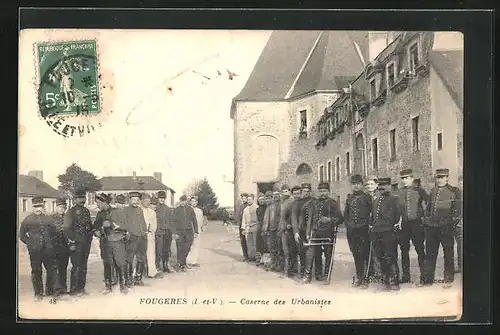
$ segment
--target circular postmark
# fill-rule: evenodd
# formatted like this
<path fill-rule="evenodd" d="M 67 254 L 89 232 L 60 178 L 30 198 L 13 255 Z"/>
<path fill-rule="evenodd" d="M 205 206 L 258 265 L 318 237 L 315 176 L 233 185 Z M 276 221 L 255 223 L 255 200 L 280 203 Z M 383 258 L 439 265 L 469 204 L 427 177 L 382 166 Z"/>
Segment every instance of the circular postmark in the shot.
<path fill-rule="evenodd" d="M 55 132 L 64 137 L 83 136 L 92 132 L 101 127 L 104 115 L 102 105 L 102 91 L 101 78 L 97 56 L 96 40 L 84 41 L 50 42 L 36 44 L 37 57 L 38 63 L 39 82 L 37 95 L 39 115 Z"/>

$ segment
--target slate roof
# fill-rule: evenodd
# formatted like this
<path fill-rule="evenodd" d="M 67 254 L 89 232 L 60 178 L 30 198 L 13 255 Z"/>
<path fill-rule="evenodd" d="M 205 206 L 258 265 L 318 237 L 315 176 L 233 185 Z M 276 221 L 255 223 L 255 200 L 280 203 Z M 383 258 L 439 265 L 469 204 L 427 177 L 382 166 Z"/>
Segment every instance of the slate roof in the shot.
<path fill-rule="evenodd" d="M 446 51 L 432 51 L 429 56 L 430 63 L 450 93 L 451 96 L 459 108 L 463 110 L 463 50 L 448 50 Z"/>
<path fill-rule="evenodd" d="M 142 188 L 145 190 L 169 190 L 175 193 L 175 191 L 169 187 L 165 185 L 157 179 L 151 176 L 136 176 L 135 178 L 132 176 L 107 176 L 102 178 L 98 181 L 100 181 L 102 187 L 100 191 L 128 191 L 137 190 L 141 188 L 139 181 L 143 182 Z"/>
<path fill-rule="evenodd" d="M 295 81 L 295 86 L 289 98 L 293 98 L 317 90 L 337 90 L 346 86 L 348 82 L 354 80 L 364 67 L 356 50 L 354 42 L 358 44 L 366 61 L 367 58 L 367 32 L 327 31 L 273 31 L 243 89 L 232 101 L 231 118 L 237 101 L 284 101 Z"/>
<path fill-rule="evenodd" d="M 62 196 L 60 192 L 51 186 L 47 183 L 33 176 L 25 175 L 19 175 L 19 192 L 20 196 L 30 197 L 39 196 L 46 198 L 56 198 Z"/>

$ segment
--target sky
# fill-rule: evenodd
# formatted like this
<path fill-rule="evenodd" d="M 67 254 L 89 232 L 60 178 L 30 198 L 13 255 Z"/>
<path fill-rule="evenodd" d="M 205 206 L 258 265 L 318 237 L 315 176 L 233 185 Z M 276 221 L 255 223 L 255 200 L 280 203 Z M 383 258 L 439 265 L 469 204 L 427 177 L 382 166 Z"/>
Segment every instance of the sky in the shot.
<path fill-rule="evenodd" d="M 138 175 L 151 175 L 155 172 L 162 172 L 163 182 L 180 194 L 191 180 L 206 177 L 217 195 L 221 206 L 231 206 L 233 202 L 233 185 L 227 181 L 233 181 L 233 122 L 229 117 L 231 100 L 242 89 L 270 35 L 270 31 L 179 31 L 167 30 L 145 31 L 103 30 L 24 30 L 20 35 L 19 99 L 19 174 L 26 174 L 31 170 L 43 170 L 44 180 L 54 187 L 59 185 L 57 178 L 73 162 L 100 177 L 131 175 L 134 170 Z M 100 116 L 70 121 L 80 123 L 103 124 L 93 132 L 82 137 L 76 136 L 65 138 L 55 133 L 38 115 L 37 98 L 36 58 L 33 49 L 34 42 L 79 40 L 97 39 L 100 77 L 102 110 Z M 231 80 L 227 77 L 226 68 L 238 75 Z M 217 78 L 217 70 L 222 73 Z"/>

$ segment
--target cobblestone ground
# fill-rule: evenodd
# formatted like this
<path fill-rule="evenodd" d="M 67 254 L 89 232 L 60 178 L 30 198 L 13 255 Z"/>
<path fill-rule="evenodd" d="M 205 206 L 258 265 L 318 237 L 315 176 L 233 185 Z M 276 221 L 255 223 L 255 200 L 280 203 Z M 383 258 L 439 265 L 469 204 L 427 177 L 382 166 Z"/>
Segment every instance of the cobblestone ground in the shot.
<path fill-rule="evenodd" d="M 19 254 L 19 285 L 18 296 L 20 317 L 32 318 L 73 319 L 169 319 L 184 320 L 189 319 L 232 320 L 334 320 L 386 318 L 395 317 L 452 316 L 461 314 L 461 276 L 457 275 L 453 288 L 444 289 L 438 284 L 431 287 L 417 288 L 410 284 L 403 284 L 399 292 L 377 292 L 377 284 L 372 284 L 368 290 L 359 290 L 351 287 L 354 266 L 344 233 L 340 233 L 337 243 L 332 280 L 329 286 L 316 281 L 309 285 L 299 285 L 296 280 L 279 278 L 277 273 L 267 272 L 260 268 L 241 261 L 241 252 L 236 230 L 229 232 L 218 222 L 209 222 L 208 230 L 201 236 L 200 267 L 191 269 L 184 273 L 173 273 L 159 279 L 147 279 L 145 287 L 135 287 L 125 296 L 116 291 L 106 297 L 101 294 L 103 287 L 102 263 L 98 255 L 98 243 L 95 239 L 88 267 L 87 290 L 91 295 L 80 298 L 64 297 L 54 303 L 47 298 L 40 302 L 33 301 L 28 254 L 22 248 Z M 418 280 L 416 253 L 411 250 L 412 280 Z M 438 280 L 443 272 L 442 254 L 440 253 L 437 272 Z M 175 244 L 171 247 L 175 253 Z"/>

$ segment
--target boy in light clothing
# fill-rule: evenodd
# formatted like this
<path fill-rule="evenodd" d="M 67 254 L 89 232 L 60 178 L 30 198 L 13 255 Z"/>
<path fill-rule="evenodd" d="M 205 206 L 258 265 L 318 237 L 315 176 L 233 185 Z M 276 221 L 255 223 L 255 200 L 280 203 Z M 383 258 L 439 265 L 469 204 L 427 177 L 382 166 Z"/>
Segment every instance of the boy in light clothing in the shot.
<path fill-rule="evenodd" d="M 198 258 L 199 254 L 200 242 L 200 234 L 204 223 L 204 219 L 203 212 L 198 206 L 197 208 L 198 202 L 198 197 L 192 196 L 190 199 L 190 204 L 194 211 L 198 225 L 195 228 L 193 225 L 193 229 L 198 229 L 195 232 L 195 237 L 189 253 L 187 259 L 188 267 L 199 267 Z"/>
<path fill-rule="evenodd" d="M 247 206 L 244 210 L 242 220 L 242 229 L 244 233 L 247 245 L 248 257 L 250 261 L 255 261 L 257 253 L 256 247 L 258 228 L 258 222 L 257 211 L 258 205 L 254 203 L 256 195 L 250 194 L 247 199 Z"/>
<path fill-rule="evenodd" d="M 146 256 L 147 260 L 147 276 L 151 278 L 159 276 L 155 263 L 155 234 L 157 227 L 157 219 L 155 209 L 158 202 L 157 198 L 151 199 L 150 195 L 145 193 L 142 197 L 142 208 L 147 228 L 147 252 Z"/>

